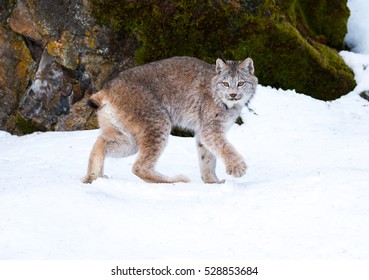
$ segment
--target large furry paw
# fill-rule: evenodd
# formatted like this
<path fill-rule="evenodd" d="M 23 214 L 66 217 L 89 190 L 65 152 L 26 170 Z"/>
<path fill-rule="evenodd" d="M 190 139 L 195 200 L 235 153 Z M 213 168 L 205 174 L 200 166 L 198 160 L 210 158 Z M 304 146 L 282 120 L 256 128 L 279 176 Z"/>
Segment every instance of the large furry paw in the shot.
<path fill-rule="evenodd" d="M 186 183 L 190 182 L 190 180 L 187 176 L 183 175 L 179 174 L 181 175 L 178 175 L 174 177 L 171 180 L 174 182 L 172 183 L 181 182 Z"/>
<path fill-rule="evenodd" d="M 81 178 L 81 182 L 86 184 L 90 184 L 91 183 L 99 177 L 88 175 L 84 176 L 86 177 Z"/>
<path fill-rule="evenodd" d="M 89 184 L 93 182 L 93 181 L 98 179 L 99 178 L 103 178 L 107 179 L 110 178 L 106 175 L 101 176 L 89 175 L 84 176 L 86 177 L 81 178 L 81 182 L 83 183 L 87 183 Z"/>
<path fill-rule="evenodd" d="M 224 184 L 225 183 L 225 179 L 221 180 L 214 180 L 208 181 L 210 180 L 204 181 L 206 184 Z"/>
<path fill-rule="evenodd" d="M 204 183 L 209 184 L 221 184 L 225 183 L 225 182 L 224 178 L 223 180 L 219 180 L 216 175 L 212 176 L 203 176 L 201 177 Z"/>
<path fill-rule="evenodd" d="M 247 166 L 245 162 L 243 161 L 238 161 L 240 162 L 233 163 L 228 165 L 226 169 L 227 174 L 231 175 L 234 177 L 241 177 L 246 174 Z"/>

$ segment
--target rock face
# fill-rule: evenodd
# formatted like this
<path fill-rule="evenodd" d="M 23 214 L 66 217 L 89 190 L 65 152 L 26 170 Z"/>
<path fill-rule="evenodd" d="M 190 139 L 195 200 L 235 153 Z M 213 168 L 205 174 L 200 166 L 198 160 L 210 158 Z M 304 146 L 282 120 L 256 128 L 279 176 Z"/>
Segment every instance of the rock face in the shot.
<path fill-rule="evenodd" d="M 1 61 L 0 84 L 0 97 L 2 101 L 0 111 L 0 129 L 4 129 L 15 134 L 23 134 L 38 130 L 71 130 L 97 127 L 92 110 L 85 106 L 85 101 L 92 92 L 98 90 L 114 72 L 133 65 L 132 55 L 127 51 L 127 58 L 122 54 L 115 54 L 112 44 L 112 32 L 108 29 L 97 25 L 90 12 L 90 0 L 18 0 L 4 2 L 3 12 L 0 16 L 2 23 L 0 27 L 0 41 L 5 43 L 0 46 Z"/>
<path fill-rule="evenodd" d="M 349 12 L 345 1 L 329 0 L 288 0 L 184 1 L 78 0 L 5 0 L 0 2 L 0 128 L 19 135 L 37 130 L 64 130 L 87 129 L 96 127 L 96 119 L 93 112 L 85 104 L 89 95 L 100 89 L 106 80 L 117 72 L 132 66 L 176 55 L 191 55 L 213 63 L 218 56 L 227 59 L 244 59 L 247 55 L 254 59 L 259 79 L 262 84 L 293 89 L 323 100 L 335 99 L 352 90 L 355 85 L 353 75 L 336 52 L 344 47 L 344 39 Z"/>
<path fill-rule="evenodd" d="M 15 117 L 14 112 L 16 112 L 18 107 L 19 101 L 23 94 L 26 90 L 27 86 L 33 75 L 35 67 L 35 64 L 27 47 L 23 39 L 14 33 L 9 31 L 0 25 L 0 109 L 0 129 L 4 130 L 11 131 L 15 128 Z"/>

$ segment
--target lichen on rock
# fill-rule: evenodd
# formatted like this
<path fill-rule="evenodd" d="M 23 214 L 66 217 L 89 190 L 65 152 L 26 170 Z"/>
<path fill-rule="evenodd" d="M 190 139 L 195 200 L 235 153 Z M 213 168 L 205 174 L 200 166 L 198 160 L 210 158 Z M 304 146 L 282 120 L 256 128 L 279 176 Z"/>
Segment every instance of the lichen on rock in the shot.
<path fill-rule="evenodd" d="M 30 53 L 23 40 L 15 34 L 6 30 L 0 23 L 0 105 L 0 127 L 13 133 L 16 129 L 14 122 L 10 121 L 12 116 L 16 111 L 20 99 L 27 86 L 29 81 L 33 74 L 35 65 Z"/>
<path fill-rule="evenodd" d="M 47 44 L 46 48 L 48 53 L 52 56 L 56 58 L 57 62 L 67 68 L 72 70 L 76 70 L 79 64 L 79 53 L 74 41 L 74 36 L 68 31 L 62 32 L 61 38 L 57 41 L 51 41 Z"/>

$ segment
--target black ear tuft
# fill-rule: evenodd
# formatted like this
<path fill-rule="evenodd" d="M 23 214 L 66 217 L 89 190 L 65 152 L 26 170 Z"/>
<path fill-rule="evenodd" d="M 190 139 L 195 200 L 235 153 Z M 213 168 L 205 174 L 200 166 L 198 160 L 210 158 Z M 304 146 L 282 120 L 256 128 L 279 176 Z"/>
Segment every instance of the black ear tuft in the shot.
<path fill-rule="evenodd" d="M 250 58 L 246 58 L 243 62 L 239 64 L 239 67 L 244 70 L 244 71 L 249 73 L 253 75 L 254 75 L 254 67 L 253 60 Z"/>
<path fill-rule="evenodd" d="M 216 61 L 216 73 L 218 74 L 228 68 L 227 62 L 223 59 L 222 58 L 218 58 Z"/>

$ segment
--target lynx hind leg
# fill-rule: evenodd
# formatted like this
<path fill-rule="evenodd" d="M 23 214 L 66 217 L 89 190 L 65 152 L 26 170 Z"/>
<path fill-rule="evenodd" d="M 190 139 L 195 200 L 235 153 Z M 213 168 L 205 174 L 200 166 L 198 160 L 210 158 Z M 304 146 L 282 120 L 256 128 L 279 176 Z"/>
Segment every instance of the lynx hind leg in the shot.
<path fill-rule="evenodd" d="M 124 131 L 121 131 L 112 127 L 102 128 L 102 133 L 96 141 L 90 154 L 89 162 L 88 167 L 87 174 L 83 179 L 82 177 L 82 182 L 86 183 L 90 183 L 100 177 L 104 177 L 104 161 L 106 156 L 115 157 L 126 157 L 133 154 L 137 152 L 137 146 L 132 136 Z"/>
<path fill-rule="evenodd" d="M 200 170 L 201 174 L 201 177 L 204 183 L 214 184 L 220 184 L 225 182 L 225 180 L 219 180 L 215 172 L 216 166 L 216 157 L 200 142 L 198 138 L 196 140 L 197 149 L 198 153 Z"/>
<path fill-rule="evenodd" d="M 90 153 L 87 172 L 86 176 L 80 180 L 84 183 L 91 183 L 98 178 L 103 176 L 104 169 L 105 149 L 105 139 L 101 136 L 99 136 L 96 141 Z"/>
<path fill-rule="evenodd" d="M 143 133 L 137 141 L 139 152 L 138 158 L 134 164 L 132 169 L 133 173 L 145 181 L 151 183 L 165 183 L 188 182 L 190 181 L 186 176 L 182 175 L 178 175 L 174 177 L 169 177 L 164 175 L 160 173 L 155 170 L 155 166 L 167 143 L 170 131 L 170 125 L 169 121 L 166 123 L 156 123 L 159 125 L 154 125 L 149 128 L 145 129 Z"/>
<path fill-rule="evenodd" d="M 107 158 L 108 157 L 126 157 L 134 154 L 138 151 L 136 142 L 132 135 L 128 133 L 125 131 L 116 131 L 115 133 L 108 138 L 106 138 L 106 147 L 105 149 Z M 105 134 L 104 137 L 106 137 Z"/>

